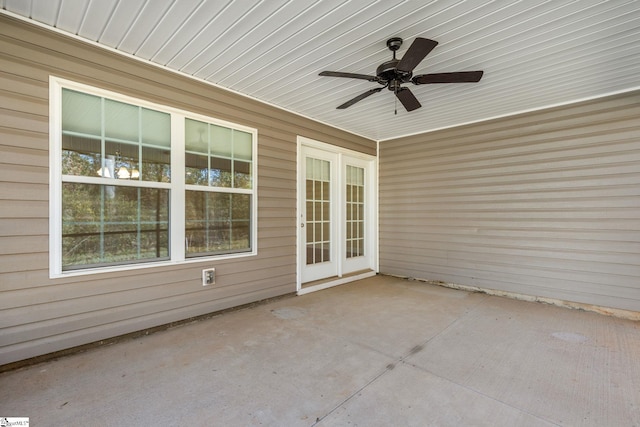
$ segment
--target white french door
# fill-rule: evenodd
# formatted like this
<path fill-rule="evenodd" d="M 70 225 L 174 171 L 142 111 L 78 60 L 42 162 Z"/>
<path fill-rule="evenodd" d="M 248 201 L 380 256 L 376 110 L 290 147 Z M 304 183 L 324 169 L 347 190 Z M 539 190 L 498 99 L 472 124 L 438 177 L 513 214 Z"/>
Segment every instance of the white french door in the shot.
<path fill-rule="evenodd" d="M 300 217 L 300 234 L 302 239 L 301 256 L 303 283 L 338 275 L 338 266 L 336 241 L 338 234 L 337 220 L 338 216 L 338 188 L 337 184 L 338 166 L 338 154 L 303 146 L 302 151 L 301 197 L 303 201 L 302 211 Z"/>
<path fill-rule="evenodd" d="M 375 161 L 373 157 L 351 152 L 303 138 L 299 138 L 299 183 L 298 202 L 299 238 L 298 244 L 299 286 L 318 280 L 333 278 L 339 279 L 344 275 L 364 270 L 375 271 L 376 251 L 375 232 L 376 228 L 375 193 Z"/>
<path fill-rule="evenodd" d="M 371 162 L 359 159 L 343 156 L 342 166 L 343 170 L 342 188 L 343 194 L 341 205 L 343 211 L 341 224 L 343 228 L 340 240 L 343 246 L 342 255 L 342 272 L 346 274 L 362 270 L 373 268 L 373 253 L 375 248 L 373 234 L 370 230 L 373 224 L 374 211 L 373 198 L 370 193 L 371 181 Z"/>

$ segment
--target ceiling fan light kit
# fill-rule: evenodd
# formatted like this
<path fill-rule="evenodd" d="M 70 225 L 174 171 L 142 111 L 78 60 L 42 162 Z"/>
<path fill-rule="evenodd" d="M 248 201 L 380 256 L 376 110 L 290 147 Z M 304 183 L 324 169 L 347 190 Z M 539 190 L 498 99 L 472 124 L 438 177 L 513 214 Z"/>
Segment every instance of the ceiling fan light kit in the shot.
<path fill-rule="evenodd" d="M 385 88 L 393 92 L 408 112 L 422 107 L 420 103 L 408 87 L 401 86 L 405 83 L 411 83 L 415 85 L 442 83 L 474 83 L 480 81 L 483 75 L 483 71 L 471 71 L 425 74 L 413 76 L 413 71 L 426 56 L 437 46 L 438 42 L 424 38 L 416 38 L 400 60 L 396 58 L 396 51 L 401 47 L 403 40 L 397 36 L 387 40 L 386 45 L 393 53 L 393 58 L 381 64 L 377 67 L 375 76 L 345 72 L 323 71 L 318 75 L 323 76 L 353 78 L 379 83 L 382 87 L 371 89 L 338 106 L 337 109 L 345 109 L 373 94 L 379 92 Z"/>

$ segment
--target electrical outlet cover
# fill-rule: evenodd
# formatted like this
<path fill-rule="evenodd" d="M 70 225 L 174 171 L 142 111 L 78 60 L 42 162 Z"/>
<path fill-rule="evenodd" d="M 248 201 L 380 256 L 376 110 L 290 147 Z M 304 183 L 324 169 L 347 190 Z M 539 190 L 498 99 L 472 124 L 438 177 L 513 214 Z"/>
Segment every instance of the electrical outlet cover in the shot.
<path fill-rule="evenodd" d="M 209 268 L 211 269 L 206 269 L 202 270 L 202 278 L 203 286 L 207 286 L 210 285 L 215 284 L 215 268 Z"/>

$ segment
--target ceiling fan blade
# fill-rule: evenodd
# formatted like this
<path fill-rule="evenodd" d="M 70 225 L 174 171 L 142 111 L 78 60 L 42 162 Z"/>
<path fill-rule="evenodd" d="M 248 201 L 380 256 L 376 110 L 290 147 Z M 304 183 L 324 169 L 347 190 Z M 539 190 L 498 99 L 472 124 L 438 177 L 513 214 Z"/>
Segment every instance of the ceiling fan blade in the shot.
<path fill-rule="evenodd" d="M 378 88 L 372 89 L 359 95 L 352 99 L 337 107 L 337 109 L 345 109 L 358 102 L 373 94 L 381 91 L 385 87 L 382 87 Z"/>
<path fill-rule="evenodd" d="M 397 98 L 398 98 L 408 112 L 409 112 L 421 107 L 421 105 L 417 99 L 409 89 L 405 87 L 401 87 L 396 93 Z"/>
<path fill-rule="evenodd" d="M 483 71 L 469 71 L 467 72 L 461 72 L 441 73 L 427 74 L 414 76 L 411 81 L 415 84 L 451 83 L 477 82 L 483 77 Z"/>
<path fill-rule="evenodd" d="M 438 42 L 429 39 L 421 38 L 416 38 L 406 52 L 403 57 L 398 63 L 396 67 L 399 71 L 410 72 L 436 47 Z"/>
<path fill-rule="evenodd" d="M 322 76 L 339 77 L 361 79 L 373 82 L 379 81 L 377 76 L 373 76 L 361 74 L 353 73 L 341 72 L 327 71 L 323 71 L 318 75 Z"/>

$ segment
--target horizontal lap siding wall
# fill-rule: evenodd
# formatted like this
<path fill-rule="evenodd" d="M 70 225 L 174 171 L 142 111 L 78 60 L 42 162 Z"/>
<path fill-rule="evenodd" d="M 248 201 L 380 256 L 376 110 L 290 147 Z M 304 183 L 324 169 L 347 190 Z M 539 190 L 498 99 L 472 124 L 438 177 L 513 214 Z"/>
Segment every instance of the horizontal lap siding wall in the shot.
<path fill-rule="evenodd" d="M 296 290 L 296 136 L 300 135 L 355 150 L 375 155 L 375 143 L 237 95 L 0 15 L 0 314 L 0 365 L 107 338 L 292 292 Z M 49 74 L 162 104 L 257 128 L 258 134 L 258 256 L 245 258 L 50 280 L 48 276 L 49 143 L 48 132 L 48 94 Z M 211 266 L 217 267 L 216 285 L 207 289 L 201 286 L 201 269 Z"/>
<path fill-rule="evenodd" d="M 558 108 L 380 143 L 380 270 L 384 273 L 636 311 L 640 311 L 640 95 L 636 92 Z"/>

